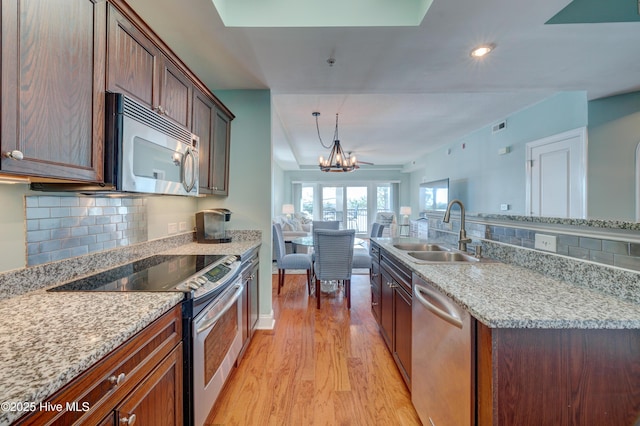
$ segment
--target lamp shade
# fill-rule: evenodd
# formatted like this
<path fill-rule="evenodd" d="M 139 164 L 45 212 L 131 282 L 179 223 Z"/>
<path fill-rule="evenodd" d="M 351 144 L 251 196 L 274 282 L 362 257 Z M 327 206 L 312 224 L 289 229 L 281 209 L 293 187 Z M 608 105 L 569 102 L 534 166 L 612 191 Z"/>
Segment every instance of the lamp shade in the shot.
<path fill-rule="evenodd" d="M 293 204 L 283 204 L 282 209 L 282 213 L 285 214 L 293 214 L 295 213 L 295 209 Z"/>
<path fill-rule="evenodd" d="M 411 215 L 411 207 L 407 206 L 403 206 L 401 207 L 400 208 L 400 214 L 403 215 L 407 215 L 405 216 Z"/>

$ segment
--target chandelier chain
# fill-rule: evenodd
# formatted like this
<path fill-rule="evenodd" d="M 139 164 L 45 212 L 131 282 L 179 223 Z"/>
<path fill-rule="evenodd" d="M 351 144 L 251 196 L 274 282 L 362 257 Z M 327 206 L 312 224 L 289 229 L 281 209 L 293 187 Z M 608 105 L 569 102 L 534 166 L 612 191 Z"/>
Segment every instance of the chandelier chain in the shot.
<path fill-rule="evenodd" d="M 327 145 L 326 146 L 322 140 L 319 130 L 318 118 L 319 114 L 320 113 L 316 114 L 318 115 L 314 114 L 315 116 L 317 132 L 319 140 L 323 148 L 327 149 L 331 149 L 333 144 Z M 336 125 L 336 129 L 334 133 L 334 137 L 337 133 L 337 123 Z"/>

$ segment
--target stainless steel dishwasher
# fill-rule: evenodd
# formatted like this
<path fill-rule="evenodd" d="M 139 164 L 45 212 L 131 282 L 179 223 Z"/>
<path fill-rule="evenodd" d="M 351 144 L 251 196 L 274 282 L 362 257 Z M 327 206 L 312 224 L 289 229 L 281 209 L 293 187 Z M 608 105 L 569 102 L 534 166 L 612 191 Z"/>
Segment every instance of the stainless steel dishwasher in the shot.
<path fill-rule="evenodd" d="M 475 323 L 467 312 L 424 280 L 413 274 L 412 332 L 412 371 L 411 390 L 412 402 L 423 424 L 427 426 L 457 426 L 472 425 L 475 419 L 474 400 L 474 359 L 472 355 L 474 330 Z"/>

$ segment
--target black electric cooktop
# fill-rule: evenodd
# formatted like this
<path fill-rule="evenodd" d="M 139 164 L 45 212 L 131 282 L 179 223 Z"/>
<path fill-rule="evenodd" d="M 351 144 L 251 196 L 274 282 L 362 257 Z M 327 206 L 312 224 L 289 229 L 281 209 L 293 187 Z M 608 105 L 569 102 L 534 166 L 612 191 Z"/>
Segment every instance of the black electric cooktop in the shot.
<path fill-rule="evenodd" d="M 174 287 L 193 275 L 215 262 L 226 256 L 220 255 L 156 255 L 140 260 L 52 288 L 47 291 L 93 291 L 106 292 L 146 291 L 150 292 L 173 291 L 180 291 Z"/>

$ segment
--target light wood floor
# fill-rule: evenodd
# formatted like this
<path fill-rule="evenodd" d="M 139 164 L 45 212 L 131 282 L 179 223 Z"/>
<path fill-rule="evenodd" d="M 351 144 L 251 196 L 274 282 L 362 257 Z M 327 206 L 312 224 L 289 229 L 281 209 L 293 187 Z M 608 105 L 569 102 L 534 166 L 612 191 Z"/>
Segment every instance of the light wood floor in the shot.
<path fill-rule="evenodd" d="M 352 309 L 348 311 L 341 292 L 338 296 L 322 295 L 322 306 L 320 310 L 315 309 L 315 298 L 308 298 L 304 275 L 288 275 L 280 296 L 276 292 L 277 274 L 272 277 L 273 306 L 276 323 L 275 330 L 258 330 L 238 367 L 232 374 L 209 417 L 207 425 L 421 425 L 412 406 L 409 393 L 380 334 L 370 309 L 369 275 L 352 275 Z"/>

